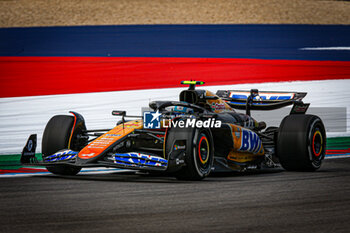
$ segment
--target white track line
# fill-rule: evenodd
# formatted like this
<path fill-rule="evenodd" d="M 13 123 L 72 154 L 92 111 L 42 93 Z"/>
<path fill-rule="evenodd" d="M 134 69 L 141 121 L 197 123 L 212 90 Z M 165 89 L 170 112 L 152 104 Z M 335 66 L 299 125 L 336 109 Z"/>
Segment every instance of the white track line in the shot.
<path fill-rule="evenodd" d="M 350 155 L 349 154 L 345 154 L 345 155 L 330 156 L 326 156 L 325 159 L 333 159 L 346 158 L 350 158 Z"/>
<path fill-rule="evenodd" d="M 299 48 L 299 50 L 320 50 L 318 51 L 327 50 L 350 50 L 350 47 L 307 47 L 303 48 Z"/>

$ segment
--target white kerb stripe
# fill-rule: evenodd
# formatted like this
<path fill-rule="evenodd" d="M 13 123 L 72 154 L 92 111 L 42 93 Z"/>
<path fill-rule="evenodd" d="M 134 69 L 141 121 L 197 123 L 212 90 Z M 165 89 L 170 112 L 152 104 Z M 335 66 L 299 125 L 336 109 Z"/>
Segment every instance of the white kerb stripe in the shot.
<path fill-rule="evenodd" d="M 311 47 L 299 48 L 299 50 L 350 50 L 350 49 L 349 45 L 348 47 Z"/>

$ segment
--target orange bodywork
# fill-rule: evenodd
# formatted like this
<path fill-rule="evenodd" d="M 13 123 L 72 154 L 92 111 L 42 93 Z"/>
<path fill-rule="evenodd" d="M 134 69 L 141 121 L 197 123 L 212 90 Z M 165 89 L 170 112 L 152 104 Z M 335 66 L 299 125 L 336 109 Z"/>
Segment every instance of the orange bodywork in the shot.
<path fill-rule="evenodd" d="M 90 159 L 98 156 L 118 140 L 131 133 L 136 129 L 141 129 L 143 126 L 143 122 L 140 120 L 134 120 L 136 121 L 131 121 L 124 123 L 124 127 L 123 129 L 123 124 L 121 124 L 115 127 L 111 130 L 99 137 L 95 140 L 90 143 L 84 148 L 79 152 L 78 157 L 82 159 Z"/>

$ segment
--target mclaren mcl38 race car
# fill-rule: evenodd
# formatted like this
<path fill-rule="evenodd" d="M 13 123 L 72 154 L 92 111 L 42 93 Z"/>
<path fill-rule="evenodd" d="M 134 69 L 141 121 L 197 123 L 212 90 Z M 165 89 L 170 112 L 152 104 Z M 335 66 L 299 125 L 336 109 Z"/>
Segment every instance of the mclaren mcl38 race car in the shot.
<path fill-rule="evenodd" d="M 179 101 L 154 101 L 149 103 L 149 111 L 143 112 L 142 116 L 128 116 L 125 111 L 112 111 L 112 115 L 118 116 L 122 119 L 114 127 L 107 129 L 87 129 L 83 116 L 75 112 L 70 115 L 57 115 L 52 117 L 47 124 L 43 134 L 42 143 L 42 161 L 35 158 L 36 134 L 30 136 L 23 150 L 21 159 L 22 165 L 45 166 L 52 174 L 67 175 L 75 175 L 84 167 L 112 167 L 116 168 L 163 172 L 182 180 L 200 180 L 206 177 L 213 171 L 245 171 L 249 169 L 259 169 L 280 166 L 289 171 L 314 171 L 320 168 L 326 149 L 326 134 L 324 124 L 318 116 L 305 114 L 308 108 L 309 104 L 301 102 L 307 93 L 293 92 L 259 92 L 256 88 L 249 91 L 233 90 L 219 90 L 215 94 L 207 90 L 196 89 L 196 85 L 205 84 L 199 81 L 182 81 L 182 84 L 189 85 L 188 89 L 181 92 L 179 96 Z M 292 106 L 290 114 L 285 116 L 278 127 L 266 127 L 265 122 L 253 119 L 250 115 L 251 110 L 273 110 L 288 106 Z M 235 109 L 245 110 L 245 114 L 236 112 Z"/>

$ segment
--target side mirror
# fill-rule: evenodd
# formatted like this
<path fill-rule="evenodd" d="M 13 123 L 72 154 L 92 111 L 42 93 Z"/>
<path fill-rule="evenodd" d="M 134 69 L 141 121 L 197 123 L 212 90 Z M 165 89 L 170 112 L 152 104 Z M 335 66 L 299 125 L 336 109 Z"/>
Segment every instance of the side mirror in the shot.
<path fill-rule="evenodd" d="M 125 119 L 126 111 L 123 111 L 113 110 L 112 113 L 113 116 L 121 116 L 122 118 L 123 130 L 124 128 Z"/>
<path fill-rule="evenodd" d="M 126 111 L 123 111 L 113 110 L 112 113 L 113 116 L 125 116 L 126 115 Z"/>

